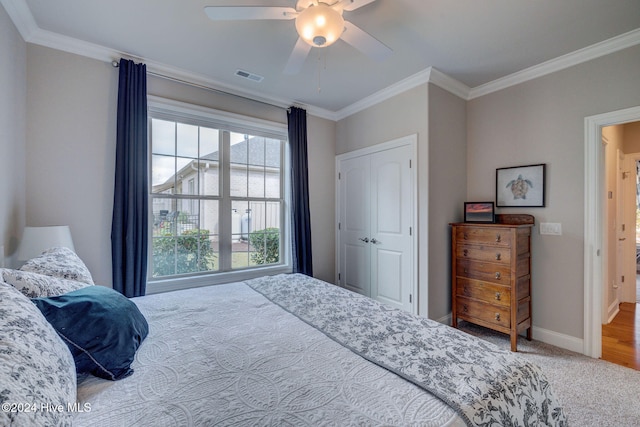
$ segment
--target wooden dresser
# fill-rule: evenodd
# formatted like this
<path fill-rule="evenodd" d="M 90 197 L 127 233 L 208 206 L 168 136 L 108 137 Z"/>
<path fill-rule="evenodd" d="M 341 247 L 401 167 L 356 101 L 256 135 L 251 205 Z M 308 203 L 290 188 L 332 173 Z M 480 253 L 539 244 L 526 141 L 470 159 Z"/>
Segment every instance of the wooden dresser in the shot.
<path fill-rule="evenodd" d="M 530 215 L 496 215 L 496 223 L 487 224 L 471 223 L 450 223 L 452 230 L 452 326 L 457 327 L 459 318 L 510 335 L 511 351 L 517 351 L 517 335 L 526 329 L 526 338 L 531 340 L 531 259 L 530 250 L 531 232 L 534 222 L 534 217 Z"/>

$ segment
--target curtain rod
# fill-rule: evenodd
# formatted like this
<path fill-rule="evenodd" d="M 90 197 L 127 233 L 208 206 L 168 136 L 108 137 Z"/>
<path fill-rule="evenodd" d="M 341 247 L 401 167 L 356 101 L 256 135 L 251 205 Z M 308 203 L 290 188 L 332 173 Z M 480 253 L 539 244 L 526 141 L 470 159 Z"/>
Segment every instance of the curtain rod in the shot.
<path fill-rule="evenodd" d="M 172 81 L 194 87 L 210 91 L 221 94 L 233 96 L 239 98 L 246 100 L 281 109 L 286 110 L 290 108 L 263 101 L 225 91 L 208 86 L 192 82 L 174 77 L 151 71 L 147 71 L 147 74 L 156 77 Z M 114 68 L 119 68 L 119 62 L 114 59 L 111 63 Z"/>

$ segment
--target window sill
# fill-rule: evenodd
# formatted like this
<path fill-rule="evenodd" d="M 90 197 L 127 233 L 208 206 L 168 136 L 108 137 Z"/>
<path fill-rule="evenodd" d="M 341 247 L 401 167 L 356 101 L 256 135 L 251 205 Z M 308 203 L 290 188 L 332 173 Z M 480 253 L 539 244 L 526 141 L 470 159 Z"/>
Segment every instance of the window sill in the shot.
<path fill-rule="evenodd" d="M 242 281 L 264 276 L 288 273 L 292 273 L 292 267 L 287 265 L 274 266 L 213 274 L 209 275 L 184 277 L 170 279 L 148 280 L 146 291 L 146 295 L 173 291 L 233 282 Z"/>

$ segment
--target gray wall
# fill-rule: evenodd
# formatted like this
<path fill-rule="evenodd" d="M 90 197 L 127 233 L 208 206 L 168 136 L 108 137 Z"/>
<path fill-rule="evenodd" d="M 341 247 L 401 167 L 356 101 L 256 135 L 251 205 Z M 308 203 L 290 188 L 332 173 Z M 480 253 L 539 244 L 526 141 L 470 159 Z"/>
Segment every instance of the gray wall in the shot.
<path fill-rule="evenodd" d="M 307 132 L 308 136 L 308 147 L 310 207 L 312 234 L 312 247 L 314 276 L 333 284 L 335 277 L 335 160 L 335 144 L 336 122 L 312 116 L 308 116 Z"/>
<path fill-rule="evenodd" d="M 562 222 L 563 236 L 541 236 L 536 225 L 532 239 L 532 272 L 533 324 L 539 327 L 578 338 L 583 338 L 584 304 L 583 250 L 584 238 L 584 166 L 585 150 L 584 117 L 640 105 L 640 45 L 469 101 L 467 111 L 467 195 L 468 199 L 493 200 L 495 190 L 495 169 L 500 167 L 543 163 L 547 165 L 546 208 L 501 209 L 502 213 L 515 212 L 530 213 L 536 216 L 536 222 Z"/>
<path fill-rule="evenodd" d="M 429 257 L 429 318 L 441 319 L 451 313 L 451 290 L 450 286 L 451 274 L 450 265 L 451 243 L 449 223 L 463 220 L 463 205 L 466 200 L 467 168 L 466 155 L 466 101 L 465 101 L 434 85 L 429 85 L 429 92 L 429 207 Z M 425 261 L 421 256 L 421 263 Z"/>
<path fill-rule="evenodd" d="M 27 103 L 28 119 L 26 153 L 27 157 L 26 222 L 28 226 L 69 225 L 77 252 L 92 273 L 95 282 L 107 286 L 111 286 L 111 252 L 110 239 L 115 157 L 117 74 L 110 64 L 48 48 L 30 44 L 27 48 Z"/>
<path fill-rule="evenodd" d="M 461 219 L 455 216 L 461 208 L 466 192 L 465 153 L 465 102 L 433 85 L 426 84 L 405 92 L 339 121 L 336 134 L 336 155 L 371 146 L 412 134 L 418 134 L 418 167 L 419 287 L 418 313 L 437 319 L 447 315 L 450 311 L 450 275 L 448 222 Z"/>
<path fill-rule="evenodd" d="M 111 286 L 110 237 L 115 154 L 116 113 L 118 72 L 111 64 L 35 45 L 27 46 L 27 109 L 29 121 L 27 138 L 26 223 L 33 226 L 61 224 L 70 224 L 77 252 L 91 270 L 96 283 Z M 315 274 L 320 278 L 332 279 L 334 268 L 333 254 L 334 240 L 332 233 L 326 233 L 327 221 L 334 216 L 333 192 L 327 192 L 327 180 L 333 185 L 334 153 L 334 124 L 309 115 L 309 122 L 310 190 Z M 150 77 L 147 82 L 149 94 L 286 124 L 286 112 L 282 109 L 236 97 L 193 87 L 156 77 Z"/>
<path fill-rule="evenodd" d="M 25 134 L 26 112 L 26 44 L 2 6 L 0 6 L 0 71 L 0 198 L 0 243 L 4 248 L 7 258 L 7 267 L 11 264 L 11 257 L 17 248 L 18 240 L 22 234 L 25 218 Z M 4 261 L 5 254 L 0 253 L 0 264 Z"/>

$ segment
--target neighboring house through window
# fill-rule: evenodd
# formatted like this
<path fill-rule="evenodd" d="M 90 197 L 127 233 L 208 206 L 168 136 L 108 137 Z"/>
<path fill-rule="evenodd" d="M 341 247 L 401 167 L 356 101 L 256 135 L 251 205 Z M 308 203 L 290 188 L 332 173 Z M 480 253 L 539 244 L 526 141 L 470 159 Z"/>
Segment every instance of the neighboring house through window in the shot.
<path fill-rule="evenodd" d="M 288 184 L 285 178 L 286 152 L 286 126 L 151 97 L 149 104 L 152 225 L 149 271 L 150 291 L 173 289 L 243 279 L 280 271 L 291 272 L 287 234 L 288 215 L 286 207 Z"/>

